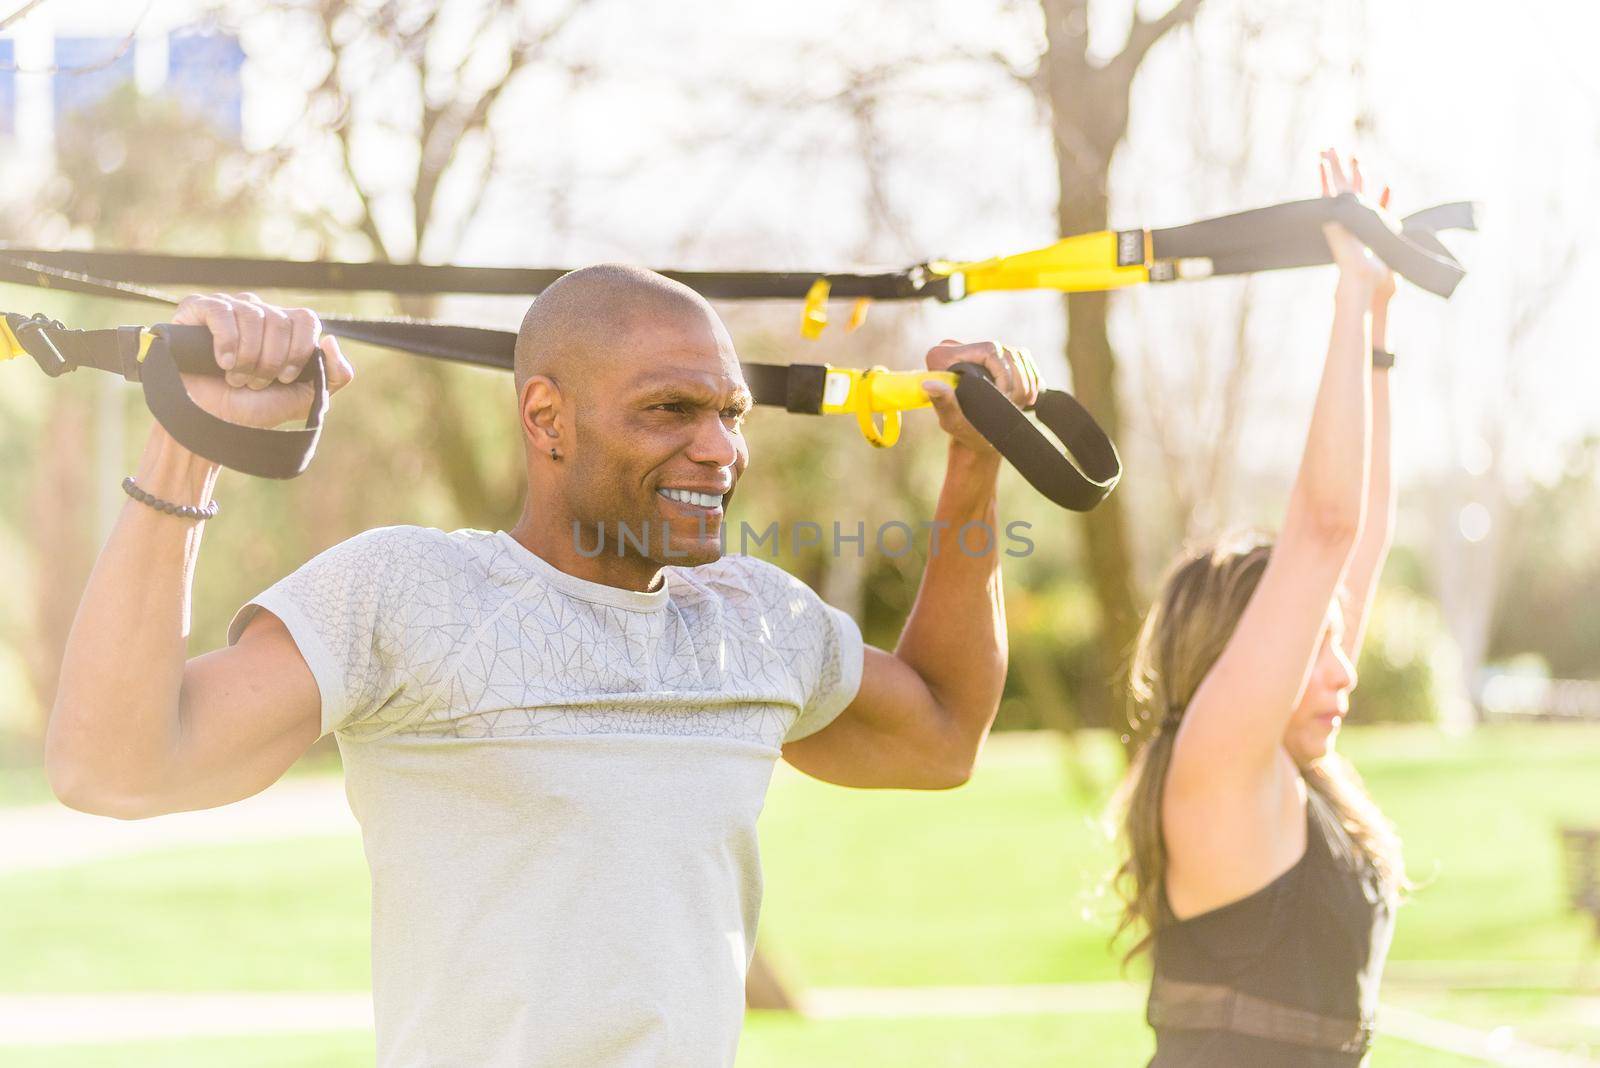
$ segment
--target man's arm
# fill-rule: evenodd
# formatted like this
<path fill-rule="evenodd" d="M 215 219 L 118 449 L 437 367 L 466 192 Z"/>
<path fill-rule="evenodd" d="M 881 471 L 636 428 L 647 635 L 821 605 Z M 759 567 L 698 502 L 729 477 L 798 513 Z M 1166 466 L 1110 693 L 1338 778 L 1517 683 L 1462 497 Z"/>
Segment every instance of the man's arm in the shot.
<path fill-rule="evenodd" d="M 942 424 L 951 434 L 946 476 L 935 514 L 928 563 L 912 610 L 893 654 L 869 646 L 865 651 L 861 687 L 851 704 L 826 729 L 784 746 L 784 759 L 814 777 L 846 786 L 935 789 L 954 787 L 967 781 L 997 711 L 1007 670 L 1007 643 L 999 559 L 1001 550 L 995 495 L 1000 457 L 965 420 L 946 388 L 928 385 Z M 982 362 L 1012 399 L 1027 407 L 1037 398 L 1038 377 L 1027 354 L 990 344 L 959 346 L 949 342 L 929 353 L 929 368 L 942 369 L 960 361 Z M 964 546 L 959 532 L 974 523 Z"/>
<path fill-rule="evenodd" d="M 279 620 L 261 612 L 234 646 L 185 661 L 191 591 L 203 526 L 129 500 L 92 571 L 65 647 L 57 695 L 46 736 L 46 768 L 53 789 L 62 802 L 85 811 L 126 818 L 218 805 L 253 794 L 276 780 L 320 733 L 320 697 L 312 674 Z M 207 325 L 216 339 L 219 362 L 233 368 L 227 380 L 185 375 L 190 394 L 205 410 L 244 425 L 271 426 L 305 414 L 310 402 L 309 386 L 282 384 L 279 376 L 292 380 L 318 346 L 316 317 L 301 310 L 286 312 L 247 299 L 192 298 L 181 306 L 173 321 Z M 167 501 L 204 505 L 210 498 L 219 468 L 185 449 L 156 425 L 135 476 L 141 488 Z M 330 337 L 323 344 L 330 390 L 343 387 L 354 375 Z"/>

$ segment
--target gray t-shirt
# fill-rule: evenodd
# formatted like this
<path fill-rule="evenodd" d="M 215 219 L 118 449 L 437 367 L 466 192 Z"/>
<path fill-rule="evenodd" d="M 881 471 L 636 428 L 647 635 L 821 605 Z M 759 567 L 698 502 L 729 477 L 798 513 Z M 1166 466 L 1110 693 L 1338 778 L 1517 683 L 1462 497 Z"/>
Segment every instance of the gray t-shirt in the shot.
<path fill-rule="evenodd" d="M 852 700 L 860 684 L 864 649 L 855 623 L 772 563 L 735 555 L 696 568 L 668 568 L 658 590 L 640 593 L 592 583 L 559 571 L 504 533 L 397 526 L 369 531 L 327 550 L 241 609 L 228 630 L 232 643 L 260 605 L 284 621 L 322 692 L 322 731 L 335 733 L 372 875 L 374 998 L 380 1066 L 711 1066 L 732 1064 L 743 1015 L 743 985 L 753 950 L 762 885 L 755 825 L 781 744 L 824 728 Z"/>

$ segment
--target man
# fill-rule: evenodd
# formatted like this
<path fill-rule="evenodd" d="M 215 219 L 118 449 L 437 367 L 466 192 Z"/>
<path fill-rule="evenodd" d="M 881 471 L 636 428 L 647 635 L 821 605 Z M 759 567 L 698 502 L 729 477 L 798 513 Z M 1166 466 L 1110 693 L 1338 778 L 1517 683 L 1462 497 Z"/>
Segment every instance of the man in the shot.
<path fill-rule="evenodd" d="M 70 636 L 46 750 L 52 787 L 69 806 L 126 819 L 223 804 L 265 789 L 321 734 L 336 733 L 373 877 L 374 1000 L 381 1065 L 727 1065 L 734 1057 L 762 887 L 755 824 L 776 757 L 827 781 L 858 787 L 949 788 L 966 780 L 996 711 L 1007 664 L 998 560 L 950 546 L 966 522 L 994 523 L 998 456 L 962 417 L 947 387 L 928 387 L 952 443 L 936 520 L 946 534 L 894 653 L 864 647 L 855 624 L 773 564 L 720 553 L 722 511 L 749 459 L 740 424 L 751 402 L 727 331 L 711 307 L 691 290 L 645 270 L 606 265 L 569 273 L 534 301 L 517 339 L 515 379 L 528 482 L 525 511 L 511 532 L 389 527 L 366 532 L 326 551 L 243 607 L 230 627 L 228 647 L 184 661 L 189 588 L 200 537 L 199 523 L 130 501 L 97 563 Z M 174 320 L 210 327 L 226 377 L 189 381 L 197 403 L 232 421 L 267 427 L 306 413 L 310 391 L 292 381 L 320 346 L 333 390 L 350 382 L 353 369 L 307 310 L 277 310 L 248 295 L 187 299 Z M 197 508 L 207 503 L 217 470 L 154 427 L 135 484 L 149 499 Z M 981 360 L 1015 402 L 1031 404 L 1039 385 L 1026 353 L 947 341 L 927 354 L 930 369 Z"/>

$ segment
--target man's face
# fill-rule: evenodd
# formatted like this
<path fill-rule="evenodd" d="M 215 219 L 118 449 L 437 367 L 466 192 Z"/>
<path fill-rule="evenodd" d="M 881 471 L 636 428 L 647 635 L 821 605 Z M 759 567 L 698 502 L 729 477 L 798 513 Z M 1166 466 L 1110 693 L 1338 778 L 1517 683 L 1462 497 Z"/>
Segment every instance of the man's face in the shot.
<path fill-rule="evenodd" d="M 580 528 L 579 550 L 591 556 L 602 543 L 604 555 L 643 557 L 660 566 L 692 566 L 717 560 L 722 554 L 720 535 L 727 504 L 749 457 L 741 426 L 752 401 L 724 326 L 711 314 L 689 313 L 646 320 L 629 331 L 622 351 L 585 386 L 577 418 L 577 444 L 567 479 L 567 498 Z"/>

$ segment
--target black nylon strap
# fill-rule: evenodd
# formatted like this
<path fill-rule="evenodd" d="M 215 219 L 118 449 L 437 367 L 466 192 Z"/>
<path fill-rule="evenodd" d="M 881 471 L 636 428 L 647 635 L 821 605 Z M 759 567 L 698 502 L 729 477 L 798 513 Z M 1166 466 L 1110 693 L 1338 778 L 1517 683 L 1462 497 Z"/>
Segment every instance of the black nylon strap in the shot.
<path fill-rule="evenodd" d="M 321 320 L 326 331 L 349 339 L 436 358 L 501 369 L 512 368 L 515 335 L 506 331 L 407 319 L 384 320 L 327 318 Z M 0 281 L 115 299 L 129 299 L 176 307 L 180 301 L 172 295 L 129 283 L 90 276 L 0 251 Z M 117 370 L 92 358 L 79 362 L 106 370 Z M 205 368 L 184 368 L 202 373 Z"/>
<path fill-rule="evenodd" d="M 508 268 L 410 264 L 286 261 L 241 257 L 211 257 L 119 252 L 90 252 L 3 247 L 0 255 L 82 275 L 118 279 L 137 286 L 200 283 L 212 288 L 368 291 L 402 294 L 466 294 L 534 297 L 569 270 L 564 268 Z M 915 268 L 857 272 L 742 271 L 726 272 L 667 270 L 657 272 L 686 284 L 709 299 L 803 299 L 817 279 L 827 279 L 834 298 L 869 298 L 882 301 L 949 299 L 948 280 Z"/>
<path fill-rule="evenodd" d="M 97 368 L 141 382 L 152 413 L 182 445 L 229 468 L 261 477 L 292 478 L 306 470 L 319 438 L 328 395 L 321 355 L 309 362 L 298 380 L 313 385 L 317 397 L 304 429 L 283 431 L 243 427 L 218 419 L 196 406 L 184 389 L 180 374 L 224 374 L 215 361 L 211 335 L 204 327 L 167 324 L 152 329 L 158 335 L 143 363 L 136 362 L 140 329 L 126 328 L 93 331 L 51 330 L 48 335 L 69 366 Z M 1089 511 L 1114 488 L 1122 469 L 1114 446 L 1085 409 L 1070 394 L 1049 389 L 1041 394 L 1035 410 L 1040 422 L 1065 445 L 1065 454 L 992 385 L 983 369 L 974 364 L 958 365 L 957 401 L 973 424 L 1032 486 L 1056 504 L 1074 511 Z M 814 415 L 821 411 L 826 367 L 809 364 L 782 365 L 746 364 L 741 366 L 756 403 Z M 428 324 L 380 324 L 395 333 Z"/>
<path fill-rule="evenodd" d="M 292 478 L 306 470 L 318 443 L 327 400 L 325 373 L 320 352 L 304 369 L 298 381 L 310 383 L 314 390 L 313 406 L 303 429 L 277 430 L 240 426 L 215 417 L 195 404 L 184 388 L 180 373 L 224 374 L 215 362 L 211 335 L 204 327 L 163 325 L 151 329 L 155 336 L 142 363 L 138 359 L 142 330 L 136 326 L 90 331 L 49 328 L 24 334 L 20 339 L 45 340 L 66 361 L 62 373 L 85 367 L 107 371 L 141 384 L 148 408 L 173 438 L 200 456 L 247 474 L 276 479 Z M 8 322 L 22 318 L 8 314 Z"/>
<path fill-rule="evenodd" d="M 204 328 L 157 326 L 151 331 L 157 335 L 142 364 L 141 384 L 148 408 L 172 437 L 191 451 L 237 471 L 259 477 L 286 479 L 296 477 L 307 468 L 319 440 L 328 397 L 323 359 L 320 352 L 309 361 L 301 379 L 309 381 L 314 391 L 312 405 L 303 429 L 281 430 L 245 427 L 230 423 L 203 410 L 190 398 L 182 382 L 177 352 L 185 350 L 185 364 L 208 363 L 209 369 L 221 373 L 215 365 L 210 334 Z M 203 341 L 188 331 L 196 330 L 204 335 Z M 181 338 L 173 331 L 185 331 Z"/>
<path fill-rule="evenodd" d="M 1446 204 L 1406 217 L 1397 233 L 1377 210 L 1350 193 L 1336 197 L 1296 201 L 1195 222 L 1184 226 L 1151 231 L 1152 255 L 1157 262 L 1184 259 L 1209 259 L 1213 275 L 1235 274 L 1332 263 L 1332 254 L 1320 230 L 1326 222 L 1339 222 L 1401 276 L 1437 295 L 1449 297 L 1466 271 L 1435 235 L 1441 229 L 1476 229 L 1475 208 L 1471 203 Z"/>
<path fill-rule="evenodd" d="M 140 380 L 141 365 L 138 358 L 143 331 L 139 326 L 117 327 L 116 349 L 119 360 L 118 373 L 132 383 Z"/>
<path fill-rule="evenodd" d="M 317 395 L 304 430 L 284 431 L 242 427 L 217 419 L 194 404 L 183 387 L 179 372 L 221 375 L 206 328 L 165 324 L 142 365 L 136 361 L 138 334 L 127 329 L 96 331 L 51 330 L 42 340 L 59 346 L 68 366 L 90 366 L 142 381 L 153 415 L 186 447 L 225 466 L 262 477 L 291 478 L 306 470 L 319 438 L 328 393 L 320 353 L 306 367 L 297 381 L 313 383 Z M 1067 393 L 1045 390 L 1036 408 L 1040 421 L 1066 445 L 1065 455 L 990 383 L 981 367 L 958 365 L 957 399 L 968 418 L 1030 484 L 1059 506 L 1085 513 L 1114 489 L 1122 469 L 1114 446 L 1086 410 Z M 506 331 L 404 320 L 323 319 L 325 329 L 341 336 L 415 353 L 500 369 L 511 369 L 516 335 Z M 747 364 L 742 367 L 756 403 L 807 415 L 821 413 L 827 368 L 811 364 L 779 365 Z M 178 303 L 166 294 L 29 261 L 8 260 L 0 254 L 0 281 L 12 280 L 104 296 L 126 297 L 170 305 Z"/>
<path fill-rule="evenodd" d="M 755 404 L 788 407 L 792 376 L 790 367 L 779 365 L 741 364 L 743 372 Z M 820 386 L 817 391 L 815 407 L 807 411 L 801 408 L 802 414 L 820 414 L 822 397 Z"/>
<path fill-rule="evenodd" d="M 1055 434 L 1066 448 L 1060 450 L 996 387 L 979 364 L 962 363 L 951 368 L 959 374 L 955 395 L 967 419 L 1035 489 L 1058 506 L 1077 512 L 1089 512 L 1114 489 L 1121 476 L 1121 462 L 1114 445 L 1090 415 L 1070 394 L 1056 390 L 1041 391 L 1034 410 L 1040 421 Z"/>
<path fill-rule="evenodd" d="M 775 365 L 744 363 L 741 367 L 748 387 L 756 404 L 783 407 L 791 413 L 816 415 L 822 412 L 827 369 L 825 365 L 807 364 Z"/>

